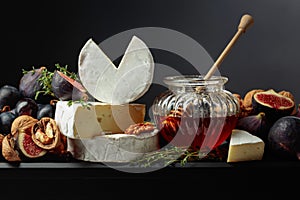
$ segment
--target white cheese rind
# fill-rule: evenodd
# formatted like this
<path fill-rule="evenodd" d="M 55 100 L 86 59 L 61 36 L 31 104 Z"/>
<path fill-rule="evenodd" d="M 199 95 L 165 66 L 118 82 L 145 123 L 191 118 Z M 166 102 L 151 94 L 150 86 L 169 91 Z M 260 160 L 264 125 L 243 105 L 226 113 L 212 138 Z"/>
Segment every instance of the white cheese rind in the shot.
<path fill-rule="evenodd" d="M 227 162 L 238 162 L 245 161 L 262 160 L 264 154 L 264 150 L 265 144 L 263 140 L 256 136 L 249 133 L 249 132 L 242 130 L 234 129 L 232 132 L 229 144 Z"/>
<path fill-rule="evenodd" d="M 73 103 L 70 107 L 67 101 L 58 101 L 56 105 L 55 115 L 55 119 L 60 130 L 64 135 L 70 138 L 91 138 L 95 136 L 103 135 L 107 133 L 121 133 L 132 124 L 144 122 L 145 113 L 146 111 L 145 104 L 134 104 L 112 105 L 104 103 L 96 102 L 89 102 L 90 104 L 89 109 L 85 108 L 79 103 Z"/>
<path fill-rule="evenodd" d="M 147 92 L 152 83 L 154 71 L 154 63 L 152 55 L 149 49 L 144 42 L 137 37 L 133 36 L 118 67 L 116 67 L 113 63 L 93 40 L 89 39 L 83 47 L 79 54 L 78 69 L 80 79 L 83 85 L 92 96 L 99 101 L 116 105 L 129 103 L 139 98 Z"/>
<path fill-rule="evenodd" d="M 67 142 L 68 142 L 67 150 L 71 153 L 74 158 L 80 160 L 84 161 L 97 162 L 115 162 L 120 163 L 129 162 L 139 158 L 148 153 L 159 149 L 159 142 L 158 131 L 156 128 L 153 132 L 145 133 L 138 135 L 119 134 L 115 134 L 100 136 L 96 136 L 92 138 L 86 139 L 76 139 L 68 138 Z"/>

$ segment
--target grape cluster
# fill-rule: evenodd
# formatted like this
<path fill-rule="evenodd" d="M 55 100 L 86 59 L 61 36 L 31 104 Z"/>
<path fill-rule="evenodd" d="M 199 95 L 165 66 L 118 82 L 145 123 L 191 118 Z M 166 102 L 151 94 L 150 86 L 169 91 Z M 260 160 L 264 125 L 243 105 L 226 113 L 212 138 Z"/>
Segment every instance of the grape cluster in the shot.
<path fill-rule="evenodd" d="M 37 100 L 31 97 L 23 95 L 20 89 L 12 85 L 5 85 L 0 88 L 0 107 L 1 111 L 0 116 L 0 134 L 5 135 L 9 134 L 11 130 L 11 125 L 15 118 L 21 115 L 29 115 L 37 119 L 41 119 L 43 117 L 49 117 L 53 118 L 55 110 L 55 104 L 51 104 L 51 100 L 49 103 L 37 101 Z"/>

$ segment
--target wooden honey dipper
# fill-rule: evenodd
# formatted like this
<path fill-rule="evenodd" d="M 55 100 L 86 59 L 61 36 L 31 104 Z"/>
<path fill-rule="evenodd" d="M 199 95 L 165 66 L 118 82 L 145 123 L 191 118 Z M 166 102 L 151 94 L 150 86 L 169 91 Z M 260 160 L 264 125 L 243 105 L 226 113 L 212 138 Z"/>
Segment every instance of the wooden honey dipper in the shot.
<path fill-rule="evenodd" d="M 246 32 L 246 31 L 254 22 L 254 21 L 251 15 L 247 14 L 246 14 L 242 16 L 239 24 L 238 27 L 237 31 L 234 36 L 223 51 L 220 55 L 216 61 L 212 66 L 208 72 L 204 77 L 204 80 L 207 80 L 211 78 L 211 77 L 223 61 L 224 59 L 228 54 L 232 48 L 233 46 L 241 35 Z M 203 86 L 198 86 L 196 89 L 196 91 L 201 91 L 202 87 Z"/>

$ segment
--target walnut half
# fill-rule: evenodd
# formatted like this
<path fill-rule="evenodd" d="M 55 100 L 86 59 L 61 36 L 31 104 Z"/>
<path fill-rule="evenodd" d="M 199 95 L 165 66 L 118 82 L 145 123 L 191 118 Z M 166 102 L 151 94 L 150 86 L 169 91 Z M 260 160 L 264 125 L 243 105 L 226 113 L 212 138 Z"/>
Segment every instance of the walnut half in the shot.
<path fill-rule="evenodd" d="M 44 149 L 49 150 L 56 148 L 59 144 L 60 140 L 60 131 L 57 125 L 56 124 L 55 120 L 49 117 L 44 117 L 42 118 L 32 126 L 31 132 L 32 134 L 32 138 L 35 144 Z"/>
<path fill-rule="evenodd" d="M 142 133 L 149 132 L 153 131 L 155 128 L 154 124 L 150 122 L 142 122 L 144 123 L 139 123 L 130 125 L 124 132 L 125 134 L 138 135 Z"/>

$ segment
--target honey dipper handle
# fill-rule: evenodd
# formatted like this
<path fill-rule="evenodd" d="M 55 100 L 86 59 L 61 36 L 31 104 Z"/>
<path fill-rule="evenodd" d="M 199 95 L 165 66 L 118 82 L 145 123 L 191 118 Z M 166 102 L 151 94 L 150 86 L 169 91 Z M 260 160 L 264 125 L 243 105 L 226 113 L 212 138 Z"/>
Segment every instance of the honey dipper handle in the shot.
<path fill-rule="evenodd" d="M 246 31 L 254 22 L 253 17 L 248 14 L 246 14 L 242 16 L 240 22 L 238 26 L 238 29 L 235 35 L 234 36 L 223 51 L 219 57 L 213 65 L 208 72 L 204 77 L 204 80 L 206 80 L 210 78 L 211 77 L 227 55 L 231 49 L 232 47 L 236 42 L 240 35 Z"/>

